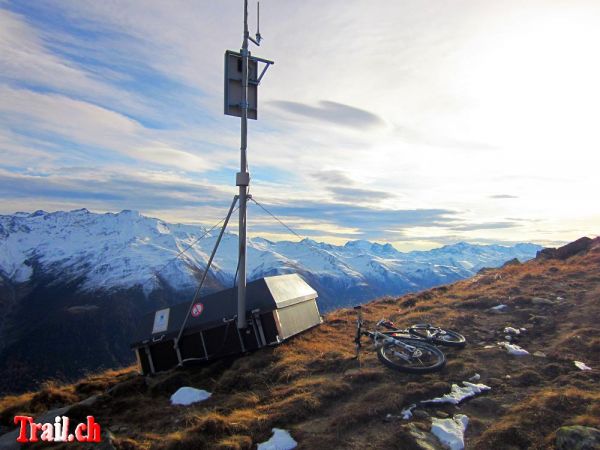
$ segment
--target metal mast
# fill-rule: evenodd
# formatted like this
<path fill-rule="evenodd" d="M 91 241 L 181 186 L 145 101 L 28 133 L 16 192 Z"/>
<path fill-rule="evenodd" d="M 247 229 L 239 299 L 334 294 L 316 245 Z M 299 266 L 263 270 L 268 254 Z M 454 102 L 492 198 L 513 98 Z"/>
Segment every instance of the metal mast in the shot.
<path fill-rule="evenodd" d="M 231 51 L 225 51 L 225 77 L 224 114 L 241 118 L 240 170 L 236 175 L 236 184 L 239 189 L 239 234 L 238 295 L 237 324 L 239 329 L 246 329 L 246 282 L 247 214 L 247 202 L 251 197 L 249 193 L 250 175 L 248 171 L 247 156 L 247 131 L 248 119 L 257 119 L 257 112 L 258 86 L 269 66 L 275 62 L 251 55 L 248 49 L 250 41 L 259 47 L 262 39 L 259 29 L 259 5 L 257 1 L 257 27 L 256 38 L 251 37 L 248 28 L 248 0 L 244 0 L 243 21 L 244 22 L 242 47 L 239 54 Z M 260 74 L 258 74 L 259 63 L 265 64 Z"/>
<path fill-rule="evenodd" d="M 248 109 L 248 64 L 249 58 L 248 43 L 249 39 L 248 22 L 248 1 L 244 0 L 244 30 L 242 47 L 241 51 L 242 63 L 242 91 L 241 112 L 241 140 L 240 171 L 236 177 L 236 185 L 239 186 L 239 233 L 238 306 L 237 323 L 238 329 L 246 329 L 246 244 L 247 202 L 248 188 L 250 181 L 247 162 L 247 131 Z"/>

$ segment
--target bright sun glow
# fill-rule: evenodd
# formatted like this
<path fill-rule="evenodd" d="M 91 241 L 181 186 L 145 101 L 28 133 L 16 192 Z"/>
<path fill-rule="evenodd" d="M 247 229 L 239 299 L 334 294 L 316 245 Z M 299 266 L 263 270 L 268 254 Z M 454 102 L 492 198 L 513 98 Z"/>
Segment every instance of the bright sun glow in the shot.
<path fill-rule="evenodd" d="M 489 30 L 474 41 L 478 49 L 469 52 L 469 58 L 465 62 L 465 73 L 459 74 L 465 93 L 475 104 L 476 128 L 485 136 L 493 135 L 506 149 L 528 146 L 530 158 L 542 158 L 549 153 L 559 152 L 563 155 L 566 147 L 582 155 L 592 156 L 598 153 L 588 151 L 597 148 L 599 138 L 594 124 L 600 110 L 600 61 L 597 57 L 596 48 L 600 38 L 600 29 L 588 16 L 557 10 L 540 15 L 539 11 L 516 22 L 500 23 L 496 29 Z"/>

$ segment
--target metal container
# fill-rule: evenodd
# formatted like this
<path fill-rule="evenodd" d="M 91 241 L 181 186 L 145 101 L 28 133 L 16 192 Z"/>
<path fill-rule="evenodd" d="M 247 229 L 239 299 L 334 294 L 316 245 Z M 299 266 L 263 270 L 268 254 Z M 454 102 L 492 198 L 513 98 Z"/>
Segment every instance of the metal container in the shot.
<path fill-rule="evenodd" d="M 150 313 L 143 317 L 139 332 L 131 346 L 136 354 L 140 370 L 144 375 L 170 369 L 184 363 L 194 361 L 207 361 L 230 355 L 243 353 L 279 343 L 322 322 L 316 301 L 317 293 L 297 273 L 262 278 L 247 284 L 246 320 L 248 325 L 243 331 L 236 326 L 237 312 L 237 288 L 228 289 L 204 297 L 194 305 L 188 318 L 177 349 L 175 342 L 190 306 L 188 301 Z"/>

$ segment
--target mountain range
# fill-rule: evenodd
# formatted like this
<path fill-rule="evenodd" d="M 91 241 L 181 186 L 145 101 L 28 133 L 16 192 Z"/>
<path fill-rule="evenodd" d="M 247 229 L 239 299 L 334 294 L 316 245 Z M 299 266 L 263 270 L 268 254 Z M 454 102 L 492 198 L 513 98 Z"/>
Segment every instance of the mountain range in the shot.
<path fill-rule="evenodd" d="M 148 295 L 156 289 L 168 289 L 182 293 L 194 288 L 215 243 L 218 231 L 207 232 L 204 227 L 168 223 L 127 210 L 119 213 L 96 214 L 83 209 L 69 212 L 47 213 L 43 211 L 0 216 L 0 275 L 5 283 L 18 284 L 30 282 L 40 276 L 52 277 L 56 283 L 77 283 L 81 292 L 98 292 L 140 287 Z M 383 295 L 394 295 L 442 284 L 471 276 L 484 267 L 496 267 L 513 258 L 523 261 L 532 258 L 541 247 L 533 244 L 518 244 L 514 246 L 455 244 L 428 251 L 399 252 L 391 245 L 358 240 L 339 246 L 316 242 L 308 239 L 297 242 L 284 241 L 274 242 L 261 238 L 252 238 L 248 244 L 248 276 L 250 280 L 268 275 L 292 272 L 298 272 L 316 284 L 322 301 L 321 307 L 326 309 Z M 237 263 L 237 234 L 225 233 L 212 266 L 210 290 L 233 286 Z"/>
<path fill-rule="evenodd" d="M 0 216 L 0 303 L 3 313 L 0 317 L 0 376 L 10 380 L 6 389 L 24 387 L 44 376 L 71 378 L 89 369 L 118 366 L 130 362 L 132 357 L 128 345 L 132 331 L 143 313 L 166 305 L 189 300 L 217 239 L 218 230 L 210 231 L 201 226 L 173 224 L 128 210 L 117 213 L 98 214 L 81 209 L 73 211 L 18 213 Z M 297 272 L 319 293 L 319 308 L 322 312 L 388 295 L 398 295 L 452 282 L 472 276 L 485 267 L 497 267 L 514 258 L 523 261 L 534 257 L 540 246 L 526 243 L 509 246 L 459 243 L 427 251 L 400 252 L 391 245 L 358 240 L 341 245 L 333 245 L 306 239 L 296 242 L 285 241 L 275 242 L 257 237 L 248 241 L 248 280 L 270 275 Z M 237 235 L 225 232 L 203 292 L 206 293 L 233 286 L 237 266 Z M 54 358 L 57 352 L 67 357 Z M 31 363 L 31 355 L 36 355 L 35 362 Z"/>

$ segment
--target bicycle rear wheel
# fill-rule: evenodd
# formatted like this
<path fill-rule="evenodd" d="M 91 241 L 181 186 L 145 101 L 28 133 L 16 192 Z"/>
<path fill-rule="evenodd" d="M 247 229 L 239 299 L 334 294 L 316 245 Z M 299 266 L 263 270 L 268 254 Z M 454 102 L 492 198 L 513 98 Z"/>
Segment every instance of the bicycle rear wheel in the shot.
<path fill-rule="evenodd" d="M 464 336 L 456 332 L 425 324 L 417 324 L 412 326 L 408 329 L 410 333 L 435 344 L 453 347 L 464 347 L 466 344 L 466 340 Z"/>
<path fill-rule="evenodd" d="M 436 347 L 421 340 L 415 339 L 402 339 L 401 342 L 407 346 L 393 342 L 386 343 L 378 349 L 378 357 L 383 364 L 393 369 L 405 372 L 414 373 L 426 373 L 441 370 L 445 364 L 446 360 L 445 356 L 442 351 Z"/>

